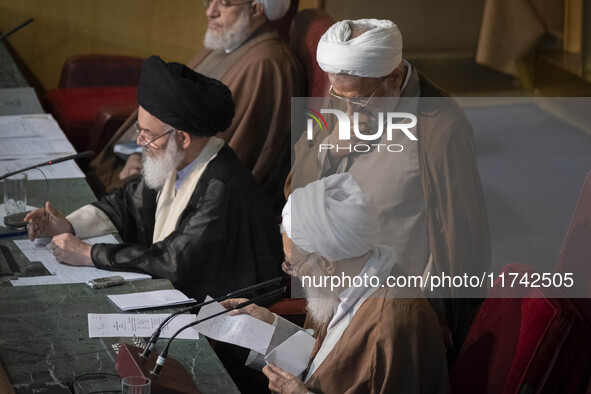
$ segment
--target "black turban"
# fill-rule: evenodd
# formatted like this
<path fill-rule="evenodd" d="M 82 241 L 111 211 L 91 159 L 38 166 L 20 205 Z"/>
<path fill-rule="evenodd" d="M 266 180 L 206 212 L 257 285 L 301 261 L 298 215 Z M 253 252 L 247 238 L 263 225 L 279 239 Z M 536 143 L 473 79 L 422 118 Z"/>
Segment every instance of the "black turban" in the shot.
<path fill-rule="evenodd" d="M 177 129 L 199 136 L 211 137 L 230 126 L 234 113 L 234 105 L 229 88 L 217 80 L 202 75 L 179 63 L 165 63 L 157 56 L 151 56 L 144 62 L 138 88 L 137 97 L 139 105 L 152 115 L 161 121 Z"/>

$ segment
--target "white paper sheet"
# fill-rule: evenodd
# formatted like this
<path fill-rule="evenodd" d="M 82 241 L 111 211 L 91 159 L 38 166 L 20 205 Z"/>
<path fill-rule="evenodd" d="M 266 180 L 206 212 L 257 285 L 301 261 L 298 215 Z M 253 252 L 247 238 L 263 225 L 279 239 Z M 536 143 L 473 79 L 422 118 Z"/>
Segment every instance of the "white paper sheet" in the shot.
<path fill-rule="evenodd" d="M 0 159 L 5 160 L 14 160 L 38 158 L 46 158 L 47 160 L 77 153 L 66 137 L 60 138 L 34 138 L 25 137 L 23 138 L 11 138 L 1 139 L 0 144 Z"/>
<path fill-rule="evenodd" d="M 26 171 L 27 176 L 29 180 L 60 179 L 77 178 L 85 178 L 85 175 L 74 160 L 43 167 L 38 169 Z M 37 159 L 4 160 L 0 160 L 0 174 L 4 174 L 38 164 L 53 158 Z"/>
<path fill-rule="evenodd" d="M 78 283 L 85 283 L 93 279 L 107 277 L 115 275 L 120 275 L 126 280 L 150 279 L 150 275 L 132 272 L 116 272 L 103 270 L 93 267 L 79 267 L 71 266 L 59 263 L 47 247 L 51 239 L 39 239 L 34 242 L 27 240 L 14 240 L 15 243 L 27 258 L 31 261 L 40 261 L 51 274 L 53 276 L 29 277 L 10 281 L 15 286 Z M 107 235 L 105 236 L 91 238 L 83 240 L 91 245 L 99 243 L 118 243 L 113 235 Z"/>
<path fill-rule="evenodd" d="M 178 305 L 195 302 L 194 298 L 189 298 L 179 290 L 157 290 L 159 291 L 154 291 L 116 295 L 108 295 L 108 298 L 116 304 L 123 311 L 172 305 Z"/>
<path fill-rule="evenodd" d="M 275 330 L 274 326 L 264 322 L 249 315 L 243 314 L 235 316 L 229 316 L 225 314 L 212 319 L 197 325 L 197 330 L 204 335 L 216 340 L 233 344 L 247 348 L 263 354 L 265 354 Z M 199 320 L 225 310 L 223 306 L 216 302 L 209 305 L 202 307 L 197 316 Z M 211 297 L 207 296 L 206 301 L 211 300 Z"/>
<path fill-rule="evenodd" d="M 51 115 L 46 114 L 44 115 L 4 116 L 0 116 L 0 138 L 14 138 L 33 137 L 56 138 L 65 138 L 65 136 L 58 124 Z"/>
<path fill-rule="evenodd" d="M 267 363 L 272 363 L 286 371 L 291 373 L 296 376 L 300 375 L 307 367 L 316 339 L 304 331 L 299 331 L 293 335 L 274 349 L 264 358 Z"/>
<path fill-rule="evenodd" d="M 169 314 L 96 314 L 88 313 L 88 322 L 89 338 L 100 337 L 150 337 L 158 327 Z M 196 320 L 195 314 L 186 314 L 180 315 L 175 318 L 165 326 L 161 333 L 161 338 L 169 338 L 180 328 Z M 176 338 L 183 339 L 199 339 L 198 332 L 194 327 L 190 327 L 179 334 Z"/>

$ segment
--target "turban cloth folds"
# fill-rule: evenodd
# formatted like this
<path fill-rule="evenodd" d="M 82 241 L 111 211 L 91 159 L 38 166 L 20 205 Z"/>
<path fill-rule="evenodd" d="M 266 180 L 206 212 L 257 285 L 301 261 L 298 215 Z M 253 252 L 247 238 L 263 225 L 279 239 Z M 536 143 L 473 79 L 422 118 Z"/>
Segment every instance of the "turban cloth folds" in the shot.
<path fill-rule="evenodd" d="M 347 20 L 340 21 L 331 26 L 321 38 L 317 48 L 317 61 L 323 71 L 334 74 L 344 74 L 376 78 L 387 76 L 402 62 L 402 37 L 397 25 L 387 20 L 364 19 L 355 21 Z M 357 37 L 350 39 L 352 33 L 351 24 L 370 29 Z"/>
<path fill-rule="evenodd" d="M 152 115 L 161 121 L 177 129 L 199 136 L 210 137 L 229 127 L 234 115 L 234 105 L 229 88 L 217 80 L 202 75 L 179 63 L 165 63 L 157 56 L 151 56 L 144 62 L 138 88 L 137 98 L 139 105 Z"/>
<path fill-rule="evenodd" d="M 368 251 L 375 245 L 377 237 L 377 214 L 373 198 L 362 191 L 349 173 L 343 173 L 330 176 L 311 183 L 304 187 L 296 189 L 289 197 L 283 212 L 283 225 L 287 235 L 292 241 L 296 245 L 307 252 L 317 254 L 333 261 L 337 261 L 362 255 Z"/>

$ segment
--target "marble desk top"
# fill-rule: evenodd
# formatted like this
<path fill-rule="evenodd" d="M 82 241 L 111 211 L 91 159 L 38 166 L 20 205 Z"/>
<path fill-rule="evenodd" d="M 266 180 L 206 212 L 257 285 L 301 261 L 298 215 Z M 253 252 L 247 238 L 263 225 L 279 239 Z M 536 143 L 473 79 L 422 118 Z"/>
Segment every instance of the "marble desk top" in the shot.
<path fill-rule="evenodd" d="M 117 294 L 173 288 L 168 280 L 143 280 L 105 289 L 94 290 L 83 284 L 19 287 L 0 287 L 0 358 L 17 393 L 69 393 L 68 384 L 77 376 L 88 373 L 116 373 L 111 359 L 98 338 L 88 338 L 87 313 L 120 313 L 117 307 L 107 298 L 107 294 Z M 205 337 L 201 336 L 199 340 L 176 340 L 171 347 L 170 356 L 179 360 L 191 375 L 200 391 L 204 393 L 233 393 L 238 391 L 225 369 L 211 348 Z M 77 392 L 88 392 L 120 389 L 120 379 L 115 376 L 108 376 L 102 379 L 87 380 L 76 383 Z M 157 349 L 163 346 L 160 342 Z"/>

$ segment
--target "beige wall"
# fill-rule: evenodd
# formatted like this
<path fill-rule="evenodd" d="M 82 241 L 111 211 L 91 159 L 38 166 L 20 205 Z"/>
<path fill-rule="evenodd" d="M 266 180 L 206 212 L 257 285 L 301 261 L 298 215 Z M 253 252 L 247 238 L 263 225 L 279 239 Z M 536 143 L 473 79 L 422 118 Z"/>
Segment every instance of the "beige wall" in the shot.
<path fill-rule="evenodd" d="M 374 18 L 389 19 L 398 24 L 403 36 L 404 44 L 406 52 L 475 52 L 484 4 L 484 0 L 370 0 L 366 1 L 358 0 L 326 0 L 326 9 L 336 20 L 345 19 Z"/>
<path fill-rule="evenodd" d="M 203 3 L 197 0 L 174 0 L 167 2 L 157 0 L 0 0 L 0 30 L 6 31 L 31 17 L 35 18 L 34 22 L 8 39 L 10 43 L 32 71 L 47 89 L 56 88 L 63 62 L 69 55 L 87 53 L 124 54 L 143 56 L 157 54 L 169 61 L 187 61 L 202 45 L 202 40 L 206 27 Z"/>
<path fill-rule="evenodd" d="M 202 38 L 206 29 L 206 19 L 201 0 L 173 0 L 166 2 L 159 0 L 0 0 L 0 31 L 6 31 L 31 17 L 36 18 L 34 22 L 10 38 L 10 43 L 46 89 L 56 88 L 62 65 L 68 56 L 85 53 L 123 54 L 142 56 L 157 54 L 169 61 L 185 62 L 198 50 L 202 48 Z M 398 23 L 403 34 L 406 52 L 419 52 L 473 51 L 476 45 L 484 0 L 369 0 L 326 0 L 326 9 L 336 20 L 367 17 L 378 17 L 391 19 Z M 300 0 L 300 8 L 311 7 L 317 0 Z"/>

